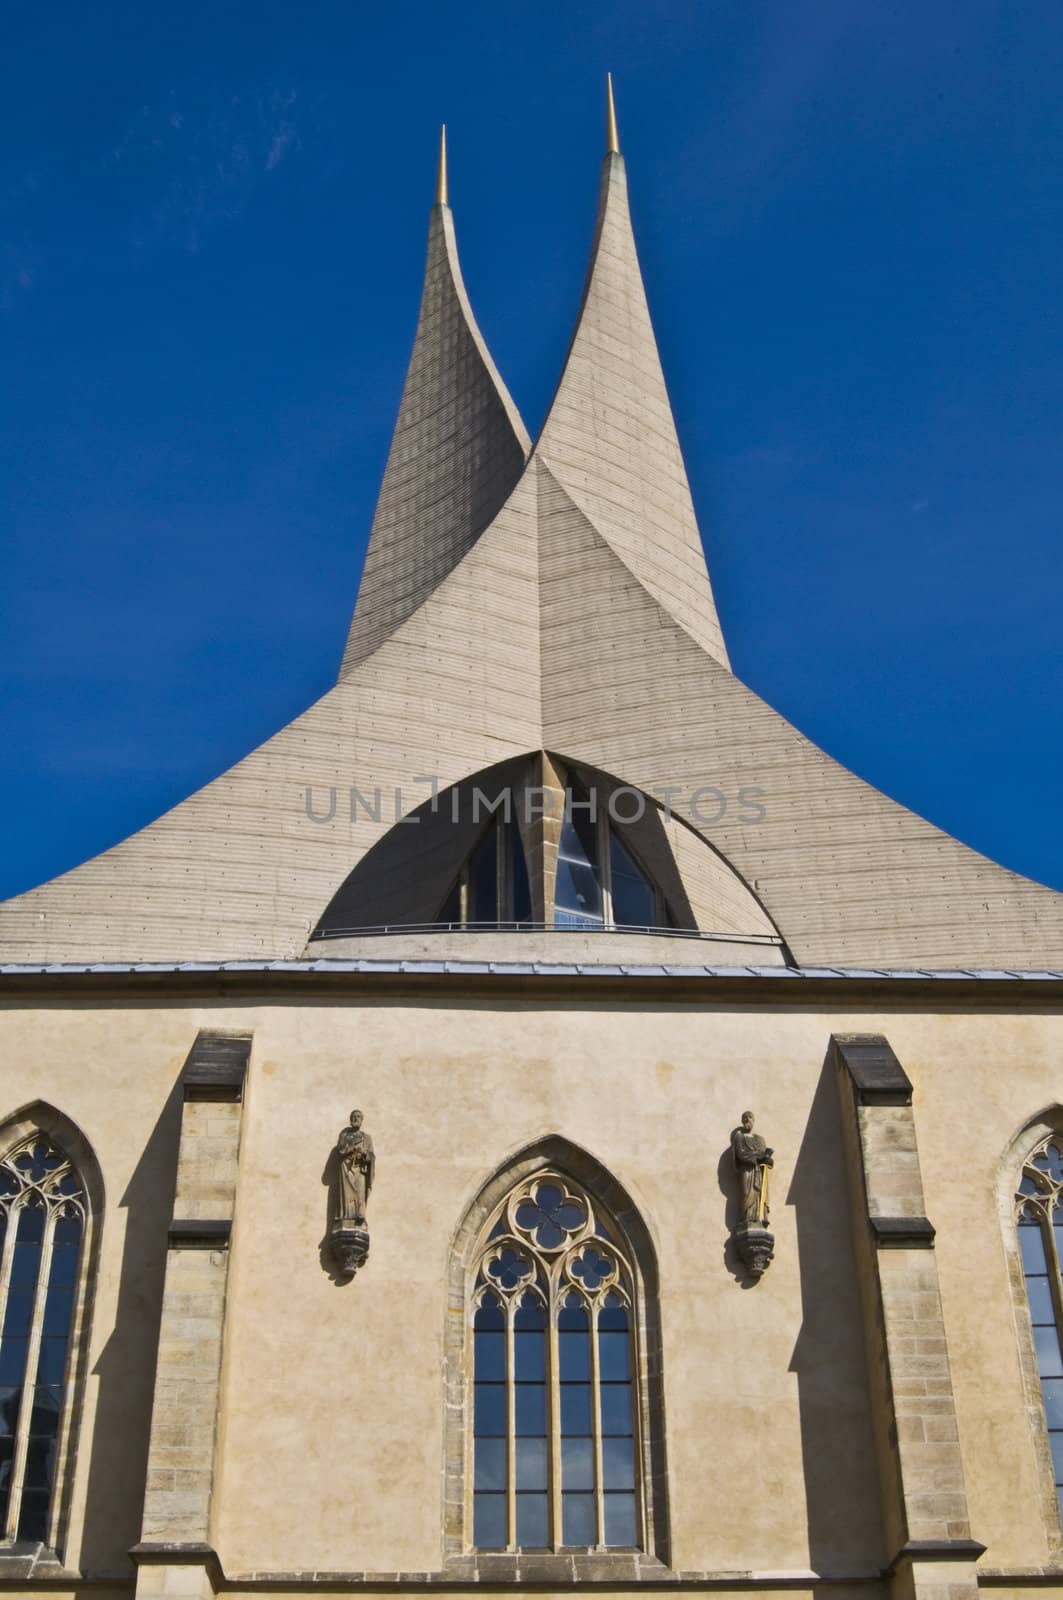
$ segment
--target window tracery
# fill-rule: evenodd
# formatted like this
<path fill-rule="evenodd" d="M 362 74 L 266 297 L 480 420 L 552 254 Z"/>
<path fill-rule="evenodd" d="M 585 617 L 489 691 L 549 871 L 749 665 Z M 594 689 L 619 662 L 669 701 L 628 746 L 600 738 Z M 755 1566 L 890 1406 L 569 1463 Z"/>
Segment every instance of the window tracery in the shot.
<path fill-rule="evenodd" d="M 598 1210 L 589 1195 L 555 1171 L 545 1171 L 517 1186 L 500 1206 L 475 1267 L 472 1300 L 473 1352 L 473 1545 L 482 1550 L 639 1548 L 644 1517 L 639 1479 L 633 1264 L 616 1227 Z"/>
<path fill-rule="evenodd" d="M 81 1277 L 80 1268 L 87 1221 L 87 1201 L 82 1179 L 64 1151 L 39 1130 L 19 1142 L 0 1159 L 0 1541 L 46 1541 L 62 1446 L 65 1392 Z"/>
<path fill-rule="evenodd" d="M 1063 1517 L 1063 1281 L 1060 1276 L 1063 1253 L 1063 1136 L 1052 1134 L 1044 1138 L 1025 1161 L 1016 1197 L 1016 1217 L 1026 1290 L 1058 1504 Z"/>

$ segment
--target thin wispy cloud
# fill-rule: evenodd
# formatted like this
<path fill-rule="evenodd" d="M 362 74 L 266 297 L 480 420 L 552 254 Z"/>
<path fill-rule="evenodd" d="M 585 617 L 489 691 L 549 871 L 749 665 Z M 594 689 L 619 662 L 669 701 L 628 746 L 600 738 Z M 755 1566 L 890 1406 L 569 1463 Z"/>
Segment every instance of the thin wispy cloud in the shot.
<path fill-rule="evenodd" d="M 44 288 L 51 273 L 102 265 L 120 270 L 139 267 L 169 251 L 198 252 L 215 232 L 238 222 L 284 167 L 317 138 L 321 122 L 321 97 L 306 101 L 295 86 L 268 84 L 207 93 L 199 83 L 171 89 L 159 101 L 144 103 L 95 147 L 77 152 L 81 205 L 60 210 L 49 204 L 49 195 L 69 182 L 69 152 L 33 166 L 0 186 L 0 313 L 11 312 L 34 287 Z"/>
<path fill-rule="evenodd" d="M 204 108 L 183 105 L 174 90 L 161 106 L 143 106 L 112 146 L 102 164 L 145 194 L 146 203 L 135 211 L 128 228 L 131 242 L 139 253 L 174 247 L 195 253 L 213 228 L 239 220 L 260 187 L 285 159 L 302 147 L 301 108 L 297 89 L 274 87 L 233 94 Z"/>

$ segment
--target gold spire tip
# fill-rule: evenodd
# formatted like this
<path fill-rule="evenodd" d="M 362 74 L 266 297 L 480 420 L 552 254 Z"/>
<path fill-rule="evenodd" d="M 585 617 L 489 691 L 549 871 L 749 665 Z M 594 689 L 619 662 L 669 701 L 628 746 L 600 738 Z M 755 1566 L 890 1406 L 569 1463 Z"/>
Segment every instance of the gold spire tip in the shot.
<path fill-rule="evenodd" d="M 607 153 L 620 153 L 615 104 L 611 71 L 607 76 Z"/>
<path fill-rule="evenodd" d="M 441 128 L 435 201 L 439 205 L 448 205 L 447 149 L 446 144 L 446 127 L 444 123 Z"/>

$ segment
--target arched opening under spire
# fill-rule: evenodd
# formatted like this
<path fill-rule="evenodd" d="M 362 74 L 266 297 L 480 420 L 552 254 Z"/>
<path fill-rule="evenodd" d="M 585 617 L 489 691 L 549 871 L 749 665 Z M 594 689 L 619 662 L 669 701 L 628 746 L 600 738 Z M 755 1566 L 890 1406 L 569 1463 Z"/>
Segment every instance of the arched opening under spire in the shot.
<path fill-rule="evenodd" d="M 311 937 L 313 953 L 329 954 L 332 942 L 397 933 L 606 933 L 720 938 L 753 945 L 757 961 L 781 959 L 782 941 L 755 896 L 712 847 L 657 799 L 606 773 L 542 750 L 481 771 L 427 799 L 408 816 L 387 827 L 333 896 Z M 375 805 L 381 822 L 382 798 L 351 792 L 351 808 Z"/>

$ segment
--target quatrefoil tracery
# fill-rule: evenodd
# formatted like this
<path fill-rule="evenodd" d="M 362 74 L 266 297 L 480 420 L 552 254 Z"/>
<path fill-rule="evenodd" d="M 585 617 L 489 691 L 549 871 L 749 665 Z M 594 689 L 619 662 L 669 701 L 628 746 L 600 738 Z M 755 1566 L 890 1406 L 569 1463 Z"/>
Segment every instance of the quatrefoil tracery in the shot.
<path fill-rule="evenodd" d="M 611 1287 L 616 1283 L 619 1272 L 618 1263 L 612 1255 L 601 1252 L 594 1243 L 588 1243 L 579 1249 L 571 1252 L 565 1259 L 565 1272 L 567 1277 L 581 1288 L 585 1294 L 593 1296 Z"/>
<path fill-rule="evenodd" d="M 491 1299 L 501 1304 L 520 1305 L 529 1292 L 541 1303 L 568 1303 L 573 1296 L 589 1310 L 598 1301 L 616 1296 L 619 1303 L 630 1305 L 630 1269 L 614 1242 L 612 1229 L 601 1224 L 587 1195 L 574 1188 L 554 1172 L 548 1170 L 518 1188 L 507 1200 L 492 1229 L 476 1273 L 475 1304 Z"/>
<path fill-rule="evenodd" d="M 1016 1196 L 1016 1219 L 1052 1220 L 1054 1210 L 1063 1207 L 1063 1137 L 1050 1134 L 1024 1162 L 1023 1173 Z"/>
<path fill-rule="evenodd" d="M 570 1189 L 561 1177 L 553 1172 L 539 1175 L 514 1193 L 507 1205 L 507 1219 L 511 1230 L 519 1236 L 524 1236 L 535 1249 L 552 1254 L 594 1231 L 595 1222 L 590 1202 L 586 1197 Z"/>
<path fill-rule="evenodd" d="M 19 1207 L 45 1210 L 63 1217 L 84 1216 L 84 1197 L 81 1184 L 68 1158 L 59 1150 L 52 1146 L 38 1133 L 0 1159 L 0 1208 L 11 1211 Z"/>
<path fill-rule="evenodd" d="M 483 1275 L 490 1285 L 508 1295 L 534 1282 L 534 1266 L 532 1261 L 522 1250 L 507 1242 L 502 1242 L 489 1251 L 485 1257 L 482 1266 Z"/>

